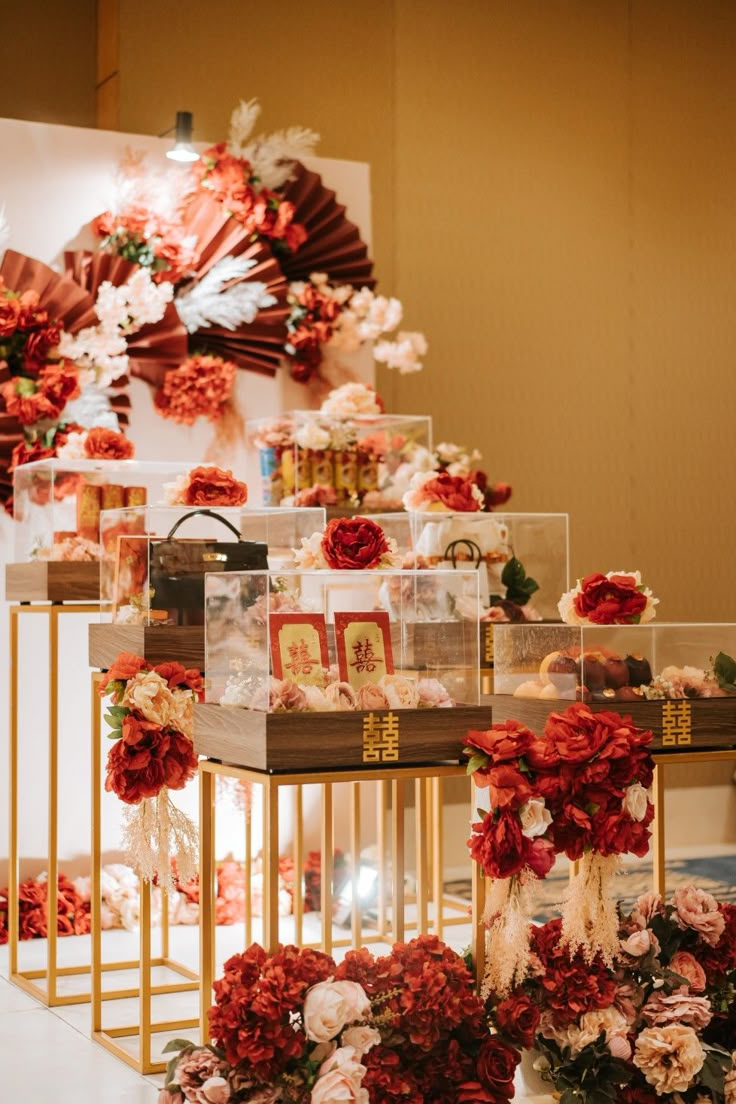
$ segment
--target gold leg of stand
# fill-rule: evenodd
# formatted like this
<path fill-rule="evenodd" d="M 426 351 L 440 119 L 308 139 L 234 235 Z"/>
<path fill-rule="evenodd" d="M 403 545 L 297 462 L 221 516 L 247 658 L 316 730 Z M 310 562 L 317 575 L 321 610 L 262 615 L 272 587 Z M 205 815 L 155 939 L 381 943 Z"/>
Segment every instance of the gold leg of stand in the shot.
<path fill-rule="evenodd" d="M 386 836 L 387 814 L 387 801 L 388 783 L 382 780 L 376 783 L 376 811 L 377 839 L 376 843 L 378 872 L 377 925 L 379 936 L 386 936 L 387 930 L 386 903 L 386 887 L 387 883 L 386 874 L 386 863 L 387 841 Z"/>
<path fill-rule="evenodd" d="M 214 905 L 216 893 L 214 852 L 215 832 L 215 805 L 213 795 L 216 779 L 210 772 L 199 771 L 200 831 L 200 974 L 201 980 L 200 1029 L 202 1042 L 206 1043 L 210 1038 L 208 1021 L 209 1009 L 211 1005 L 215 963 L 215 924 Z M 246 900 L 246 910 L 250 904 Z"/>
<path fill-rule="evenodd" d="M 9 971 L 11 980 L 17 980 L 18 970 L 19 907 L 18 896 L 19 874 L 18 807 L 19 786 L 18 767 L 18 710 L 19 704 L 18 681 L 18 607 L 11 605 L 9 613 L 10 647 L 9 742 L 9 873 L 8 926 L 9 948 Z"/>
<path fill-rule="evenodd" d="M 294 787 L 293 801 L 294 843 L 293 851 L 294 867 L 293 900 L 293 909 L 295 940 L 296 945 L 301 946 L 303 942 L 304 890 L 303 880 L 304 858 L 303 815 L 303 788 L 300 784 Z"/>
<path fill-rule="evenodd" d="M 391 780 L 392 810 L 392 926 L 393 939 L 403 942 L 405 922 L 405 888 L 404 884 L 405 866 L 404 817 L 404 789 L 402 780 Z"/>
<path fill-rule="evenodd" d="M 334 823 L 333 789 L 332 784 L 326 783 L 322 787 L 321 850 L 321 902 L 322 950 L 329 955 L 333 952 L 333 893 Z"/>
<path fill-rule="evenodd" d="M 655 809 L 653 851 L 653 889 L 664 897 L 666 893 L 666 855 L 665 832 L 665 764 L 660 761 L 655 764 L 652 788 L 653 805 Z"/>
<path fill-rule="evenodd" d="M 350 786 L 350 848 L 352 865 L 351 876 L 351 931 L 353 948 L 359 948 L 362 944 L 362 930 L 363 926 L 360 887 L 361 855 L 361 816 L 360 783 L 354 781 Z"/>
<path fill-rule="evenodd" d="M 91 993 L 92 1035 L 94 1039 L 102 1029 L 102 950 L 101 917 L 101 726 L 99 691 L 101 674 L 96 672 L 91 677 L 91 715 L 92 719 L 91 770 L 91 854 L 92 858 L 91 881 Z"/>
<path fill-rule="evenodd" d="M 415 853 L 417 926 L 418 933 L 426 933 L 428 929 L 428 907 L 429 889 L 427 876 L 428 872 L 424 842 L 426 838 L 429 819 L 428 812 L 430 802 L 426 779 L 416 779 L 415 785 Z"/>
<path fill-rule="evenodd" d="M 58 856 L 59 846 L 58 805 L 59 722 L 58 694 L 59 682 L 58 662 L 59 616 L 72 613 L 99 613 L 99 604 L 73 604 L 50 604 L 10 606 L 10 657 L 11 667 L 10 690 L 10 785 L 9 890 L 8 920 L 10 980 L 48 1006 L 85 1003 L 91 999 L 89 991 L 59 996 L 58 978 L 90 973 L 88 964 L 63 967 L 58 966 Z M 40 614 L 48 618 L 48 775 L 47 898 L 45 909 L 47 924 L 46 969 L 22 970 L 19 964 L 19 917 L 18 890 L 20 881 L 19 830 L 19 724 L 18 719 L 20 668 L 18 635 L 20 614 Z"/>
<path fill-rule="evenodd" d="M 262 913 L 263 945 L 269 953 L 274 953 L 279 941 L 278 887 L 279 861 L 279 832 L 278 827 L 279 795 L 279 782 L 272 776 L 267 776 L 262 785 L 263 799 L 263 876 Z"/>
<path fill-rule="evenodd" d="M 441 778 L 431 778 L 432 794 L 432 826 L 431 824 L 433 866 L 432 870 L 433 896 L 435 913 L 434 922 L 434 932 L 439 938 L 443 938 L 443 897 L 444 893 L 443 870 L 444 857 L 443 852 L 443 818 Z"/>

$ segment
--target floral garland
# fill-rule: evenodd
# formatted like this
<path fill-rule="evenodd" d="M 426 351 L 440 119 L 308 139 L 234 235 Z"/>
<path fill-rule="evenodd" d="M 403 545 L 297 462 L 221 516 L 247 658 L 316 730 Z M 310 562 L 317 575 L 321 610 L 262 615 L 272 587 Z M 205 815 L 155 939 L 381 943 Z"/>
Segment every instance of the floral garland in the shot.
<path fill-rule="evenodd" d="M 529 967 L 529 927 L 531 912 L 531 892 L 535 879 L 546 877 L 558 853 L 579 862 L 579 870 L 571 883 L 563 909 L 562 930 L 564 943 L 591 959 L 598 953 L 610 964 L 617 948 L 617 920 L 610 886 L 622 854 L 629 852 L 642 856 L 647 853 L 654 808 L 648 794 L 653 775 L 653 761 L 649 749 L 653 734 L 636 728 L 630 719 L 615 713 L 594 713 L 580 702 L 548 717 L 542 738 L 514 720 L 492 726 L 489 731 L 467 733 L 465 752 L 470 757 L 467 769 L 478 786 L 489 789 L 490 809 L 472 827 L 469 852 L 493 881 L 484 918 L 488 924 L 488 966 L 484 986 L 503 993 L 524 978 Z"/>
<path fill-rule="evenodd" d="M 608 965 L 599 954 L 591 960 L 565 946 L 559 918 L 532 929 L 531 944 L 535 968 L 511 993 L 491 991 L 488 1005 L 493 1028 L 514 1045 L 537 1050 L 535 1068 L 557 1093 L 570 1093 L 581 1103 L 655 1104 L 660 1101 L 714 1101 L 731 1104 L 736 1100 L 736 908 L 691 885 L 678 889 L 668 905 L 652 893 L 639 898 L 632 912 L 620 918 L 616 955 Z"/>
<path fill-rule="evenodd" d="M 226 962 L 224 977 L 215 983 L 215 1004 L 210 1013 L 210 1028 L 215 1041 L 212 1046 L 194 1046 L 176 1039 L 165 1050 L 174 1053 L 159 1104 L 176 1104 L 204 1100 L 314 1104 L 353 1101 L 357 1104 L 437 1104 L 451 1099 L 463 1104 L 485 1101 L 502 1104 L 513 1096 L 518 1050 L 488 1031 L 480 998 L 475 994 L 473 979 L 463 960 L 433 936 L 420 936 L 407 944 L 397 943 L 389 954 L 375 958 L 367 950 L 349 951 L 341 964 L 319 951 L 281 945 L 271 957 L 257 944 Z"/>
<path fill-rule="evenodd" d="M 145 881 L 163 878 L 173 889 L 172 858 L 182 880 L 187 881 L 196 871 L 196 826 L 170 800 L 169 791 L 183 788 L 196 772 L 198 760 L 192 743 L 193 703 L 204 696 L 202 673 L 175 662 L 153 665 L 132 653 L 124 652 L 119 654 L 99 686 L 100 697 L 110 696 L 113 701 L 104 717 L 111 729 L 109 737 L 115 741 L 107 756 L 105 789 L 116 794 L 126 805 L 124 836 L 133 866 Z"/>

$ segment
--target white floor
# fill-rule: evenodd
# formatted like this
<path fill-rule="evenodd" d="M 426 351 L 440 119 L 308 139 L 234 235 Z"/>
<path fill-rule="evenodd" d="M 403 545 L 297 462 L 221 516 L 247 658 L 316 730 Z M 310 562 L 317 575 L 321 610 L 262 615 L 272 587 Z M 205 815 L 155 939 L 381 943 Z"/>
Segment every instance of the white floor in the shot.
<path fill-rule="evenodd" d="M 91 1040 L 91 1012 L 89 1002 L 48 1008 L 8 981 L 8 946 L 0 946 L 0 1066 L 2 1081 L 0 1104 L 156 1104 L 163 1076 L 143 1076 Z M 152 1012 L 154 1020 L 196 1018 L 198 1011 L 198 993 L 194 992 L 154 996 Z M 118 930 L 103 933 L 103 956 L 106 963 L 139 958 L 138 934 Z M 198 930 L 190 927 L 171 928 L 171 957 L 196 970 L 198 965 Z M 136 998 L 103 1002 L 103 1028 L 138 1022 L 139 1010 Z M 89 936 L 58 939 L 59 965 L 75 965 L 89 962 Z M 217 928 L 217 960 L 219 964 L 245 946 L 244 925 Z M 19 945 L 19 964 L 22 971 L 45 967 L 46 940 L 33 940 Z M 105 974 L 105 988 L 137 987 L 137 971 L 111 971 Z M 469 926 L 457 925 L 446 929 L 445 940 L 459 950 L 469 942 Z M 86 974 L 62 979 L 59 991 L 83 993 L 89 984 Z M 174 1033 L 169 1031 L 152 1036 L 154 1058 Z M 552 1098 L 529 1096 L 520 1085 L 515 1101 L 546 1103 Z M 198 1041 L 196 1028 L 178 1030 L 175 1035 Z M 670 857 L 688 858 L 698 849 L 678 848 Z M 158 968 L 156 980 L 171 982 L 175 977 Z M 733 847 L 710 847 L 709 852 L 733 854 Z M 260 935 L 256 921 L 251 937 L 257 942 Z M 120 1040 L 133 1051 L 136 1039 Z M 289 941 L 288 931 L 282 931 L 281 939 Z"/>

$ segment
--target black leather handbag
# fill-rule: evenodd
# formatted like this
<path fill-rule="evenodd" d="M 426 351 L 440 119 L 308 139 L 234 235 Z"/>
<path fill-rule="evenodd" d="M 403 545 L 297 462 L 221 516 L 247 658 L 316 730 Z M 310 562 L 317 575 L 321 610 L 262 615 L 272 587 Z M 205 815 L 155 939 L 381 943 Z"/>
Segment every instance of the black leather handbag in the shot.
<path fill-rule="evenodd" d="M 226 518 L 212 510 L 204 508 L 190 511 L 179 519 L 164 539 L 151 542 L 149 582 L 153 592 L 151 604 L 155 609 L 168 611 L 170 617 L 176 616 L 179 623 L 202 624 L 204 619 L 204 577 L 208 571 L 224 572 L 268 569 L 267 543 L 241 539 L 239 532 Z M 212 517 L 228 528 L 236 537 L 237 541 L 220 541 L 208 538 L 176 539 L 175 534 L 184 522 L 195 516 Z"/>

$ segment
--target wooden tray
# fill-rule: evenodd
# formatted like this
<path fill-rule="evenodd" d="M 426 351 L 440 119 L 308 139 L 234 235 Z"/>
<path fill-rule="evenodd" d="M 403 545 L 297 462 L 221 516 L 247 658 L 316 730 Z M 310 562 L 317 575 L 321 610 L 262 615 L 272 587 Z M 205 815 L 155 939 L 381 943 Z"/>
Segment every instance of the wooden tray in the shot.
<path fill-rule="evenodd" d="M 16 602 L 49 602 L 100 601 L 100 562 L 33 561 L 25 563 L 6 563 L 5 582 L 5 600 Z"/>
<path fill-rule="evenodd" d="M 140 656 L 153 665 L 169 661 L 178 661 L 186 667 L 194 667 L 204 670 L 205 658 L 205 626 L 131 625 L 102 623 L 89 625 L 89 667 L 108 670 L 120 652 L 127 651 Z"/>
<path fill-rule="evenodd" d="M 275 773 L 293 771 L 310 772 L 343 768 L 401 766 L 464 761 L 462 747 L 467 729 L 488 728 L 492 720 L 489 707 L 458 706 L 454 708 L 378 711 L 371 713 L 360 711 L 308 713 L 269 713 L 214 704 L 195 705 L 194 716 L 194 746 L 197 754 L 229 764 Z"/>
<path fill-rule="evenodd" d="M 720 698 L 676 699 L 634 702 L 624 701 L 595 702 L 587 703 L 594 712 L 613 711 L 630 716 L 638 727 L 652 730 L 654 737 L 652 749 L 657 752 L 675 752 L 696 749 L 736 748 L 736 697 Z M 494 695 L 488 699 L 492 709 L 494 723 L 516 718 L 536 733 L 541 733 L 549 713 L 563 710 L 571 703 L 566 700 L 554 702 L 503 695 Z"/>

